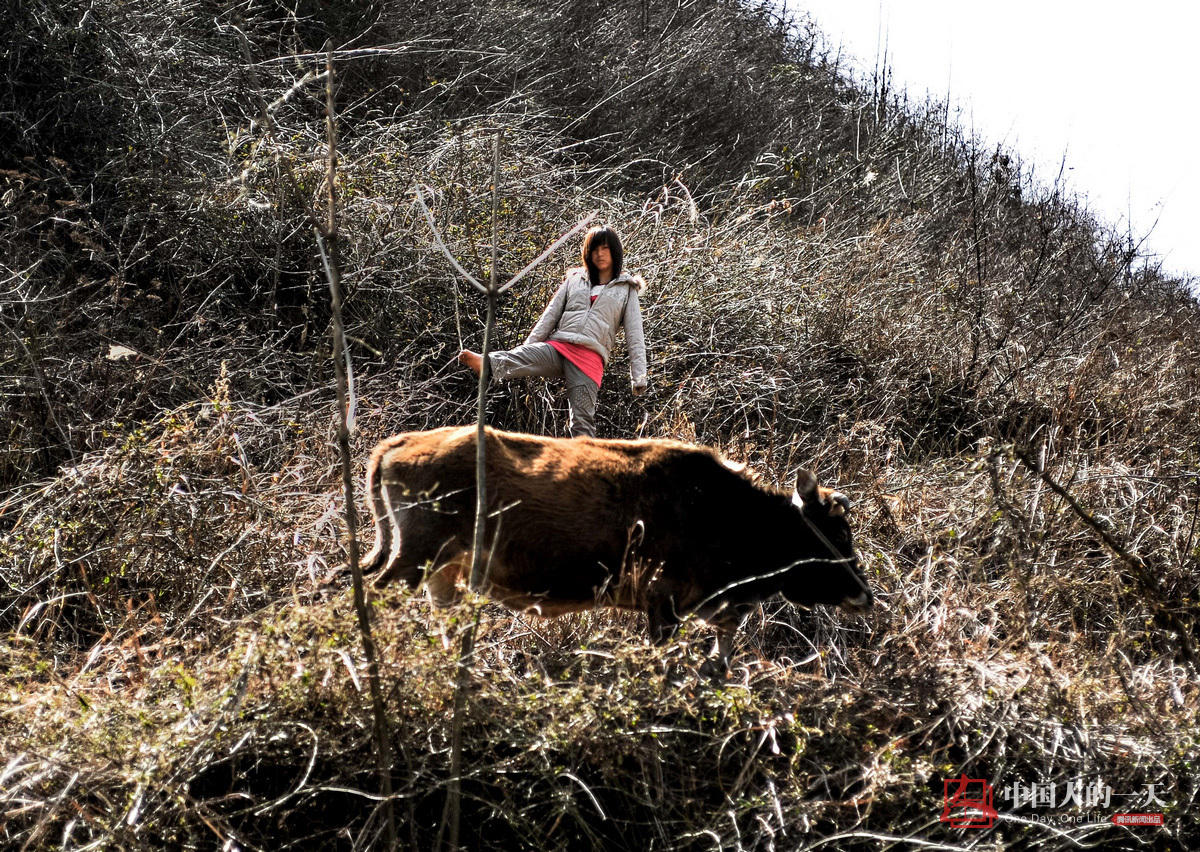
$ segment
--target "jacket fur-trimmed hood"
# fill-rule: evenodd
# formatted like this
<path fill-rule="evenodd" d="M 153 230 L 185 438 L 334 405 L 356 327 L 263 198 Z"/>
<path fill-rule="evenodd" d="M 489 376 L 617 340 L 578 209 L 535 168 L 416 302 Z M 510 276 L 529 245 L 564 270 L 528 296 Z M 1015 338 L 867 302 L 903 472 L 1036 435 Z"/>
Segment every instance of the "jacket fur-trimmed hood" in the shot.
<path fill-rule="evenodd" d="M 644 293 L 647 287 L 647 281 L 640 275 L 636 274 L 632 274 L 627 271 L 622 271 L 622 273 L 610 281 L 609 284 L 624 284 L 634 287 L 639 294 Z M 566 276 L 579 275 L 587 279 L 587 269 L 583 266 L 577 266 L 567 270 Z"/>

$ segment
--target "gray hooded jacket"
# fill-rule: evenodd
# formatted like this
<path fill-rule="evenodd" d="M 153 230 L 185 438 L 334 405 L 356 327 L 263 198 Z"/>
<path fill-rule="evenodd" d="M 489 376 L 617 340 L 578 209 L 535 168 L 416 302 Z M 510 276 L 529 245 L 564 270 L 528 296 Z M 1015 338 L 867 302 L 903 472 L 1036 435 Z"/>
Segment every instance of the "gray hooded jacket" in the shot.
<path fill-rule="evenodd" d="M 647 386 L 647 362 L 642 320 L 638 294 L 645 286 L 644 279 L 624 272 L 605 286 L 594 303 L 590 302 L 591 286 L 585 266 L 569 269 L 562 283 L 525 342 L 529 344 L 554 340 L 583 346 L 599 354 L 607 366 L 618 328 L 623 326 L 630 357 L 631 384 L 637 389 Z"/>

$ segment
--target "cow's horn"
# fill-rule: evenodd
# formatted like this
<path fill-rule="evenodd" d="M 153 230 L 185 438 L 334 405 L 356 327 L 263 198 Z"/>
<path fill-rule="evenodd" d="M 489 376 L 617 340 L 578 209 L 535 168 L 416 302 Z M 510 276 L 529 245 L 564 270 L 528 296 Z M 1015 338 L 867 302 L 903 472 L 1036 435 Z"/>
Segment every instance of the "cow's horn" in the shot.
<path fill-rule="evenodd" d="M 846 495 L 840 492 L 833 492 L 830 496 L 831 505 L 829 515 L 835 517 L 844 515 L 852 509 L 852 503 Z"/>

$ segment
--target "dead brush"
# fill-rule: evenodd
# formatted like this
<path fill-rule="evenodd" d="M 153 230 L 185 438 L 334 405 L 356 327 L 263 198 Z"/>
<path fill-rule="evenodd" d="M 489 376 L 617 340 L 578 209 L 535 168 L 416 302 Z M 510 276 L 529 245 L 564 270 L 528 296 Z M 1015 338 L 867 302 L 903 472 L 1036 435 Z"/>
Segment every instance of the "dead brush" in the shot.
<path fill-rule="evenodd" d="M 48 647 L 81 651 L 125 643 L 141 652 L 166 640 L 180 641 L 210 632 L 214 625 L 229 624 L 314 573 L 308 555 L 330 518 L 314 517 L 315 530 L 286 529 L 279 521 L 303 517 L 305 503 L 315 506 L 325 496 L 296 486 L 311 479 L 304 469 L 322 476 L 327 462 L 325 448 L 312 420 L 296 420 L 291 412 L 239 406 L 219 396 L 211 402 L 186 406 L 130 432 L 108 452 L 91 454 L 22 504 L 19 517 L 3 541 L 0 566 L 8 590 L 0 604 L 3 622 L 11 634 L 29 636 Z M 275 468 L 281 444 L 289 445 L 284 469 Z"/>
<path fill-rule="evenodd" d="M 331 392 L 324 388 L 327 313 L 310 235 L 297 217 L 322 190 L 312 62 L 330 28 L 354 30 L 355 46 L 340 54 L 345 123 L 355 129 L 341 143 L 346 333 L 357 374 L 356 456 L 395 431 L 464 423 L 471 417 L 470 380 L 447 365 L 462 343 L 474 344 L 483 303 L 455 295 L 411 197 L 413 183 L 431 186 L 451 252 L 476 273 L 492 249 L 509 272 L 593 208 L 628 237 L 630 267 L 650 280 L 646 307 L 653 385 L 635 402 L 619 382 L 626 364 L 614 360 L 601 399 L 602 435 L 670 436 L 717 445 L 782 483 L 803 465 L 855 500 L 855 537 L 878 602 L 870 619 L 801 611 L 774 601 L 747 619 L 728 679 L 715 685 L 692 675 L 712 636 L 690 623 L 679 642 L 656 650 L 643 642 L 638 616 L 590 613 L 549 622 L 487 608 L 431 612 L 417 595 L 375 596 L 374 619 L 390 723 L 401 846 L 431 848 L 452 782 L 463 794 L 464 845 L 547 849 L 1198 846 L 1199 688 L 1181 636 L 1194 634 L 1200 561 L 1200 322 L 1194 299 L 1092 218 L 1085 205 L 981 152 L 934 103 L 920 108 L 847 80 L 810 30 L 731 4 L 616 3 L 610 22 L 591 30 L 613 88 L 599 88 L 575 46 L 583 7 L 447 1 L 391 4 L 371 20 L 279 19 L 244 7 L 244 19 L 215 17 L 189 3 L 101 3 L 71 11 L 35 1 L 20 8 L 13 40 L 26 61 L 4 107 L 15 115 L 70 96 L 107 119 L 78 135 L 49 112 L 30 132 L 72 134 L 64 166 L 44 154 L 64 139 L 21 138 L 36 148 L 4 188 L 24 207 L 2 217 L 5 418 L 0 542 L 0 838 L 7 847 L 379 848 L 383 833 L 364 671 L 346 595 L 317 598 L 316 583 L 340 556 Z M 1164 812 L 1156 835 L 1104 823 L 1046 826 L 1043 810 L 1004 798 L 1017 785 L 1102 781 L 1116 810 Z M 534 381 L 493 392 L 488 420 L 500 428 L 561 432 L 563 401 Z M 996 827 L 968 835 L 941 822 L 945 779 L 967 775 L 993 784 L 1000 812 Z M 478 663 L 463 718 L 463 763 L 450 779 L 454 661 L 450 650 L 480 612 Z M 549 269 L 499 314 L 501 345 L 523 339 L 562 269 Z M 510 154 L 504 184 L 513 188 L 491 246 L 485 141 L 503 127 Z M 64 68 L 29 48 L 77 38 L 78 56 L 97 60 Z M 50 96 L 13 99 L 29 79 Z"/>
<path fill-rule="evenodd" d="M 951 564 L 939 558 L 914 586 L 893 584 L 883 626 L 855 627 L 776 610 L 752 624 L 727 680 L 716 688 L 694 674 L 711 640 L 698 624 L 665 650 L 646 645 L 633 615 L 579 615 L 545 622 L 487 608 L 477 639 L 478 671 L 464 723 L 464 838 L 566 848 L 587 839 L 606 845 L 648 835 L 677 841 L 693 832 L 750 846 L 805 838 L 836 824 L 839 842 L 865 846 L 875 836 L 925 836 L 940 807 L 940 780 L 962 770 L 998 781 L 1099 772 L 1112 787 L 1179 781 L 1162 747 L 1191 748 L 1186 727 L 1162 728 L 1155 696 L 1169 697 L 1161 666 L 1134 671 L 1127 685 L 1059 645 L 1003 637 L 999 618 L 988 614 L 994 590 L 956 577 Z M 344 831 L 366 846 L 380 829 L 368 766 L 370 716 L 349 602 L 343 594 L 323 605 L 274 607 L 240 624 L 225 641 L 179 662 L 156 660 L 142 682 L 113 690 L 94 671 L 28 686 L 26 737 L 20 760 L 10 763 L 7 805 L 41 802 L 12 825 L 51 826 L 73 837 L 120 837 L 133 846 L 231 837 L 244 846 L 319 840 Z M 406 842 L 427 846 L 440 811 L 453 691 L 453 650 L 475 604 L 438 612 L 407 592 L 388 592 L 378 602 L 376 628 L 395 747 L 394 788 Z M 114 808 L 60 809 L 77 784 L 98 791 Z M 140 747 L 98 763 L 94 735 L 118 743 L 136 731 Z M 807 655 L 780 653 L 799 627 Z M 1101 829 L 1084 826 L 1063 837 L 1083 843 Z M 998 837 L 1020 837 L 1029 827 L 1013 822 Z"/>

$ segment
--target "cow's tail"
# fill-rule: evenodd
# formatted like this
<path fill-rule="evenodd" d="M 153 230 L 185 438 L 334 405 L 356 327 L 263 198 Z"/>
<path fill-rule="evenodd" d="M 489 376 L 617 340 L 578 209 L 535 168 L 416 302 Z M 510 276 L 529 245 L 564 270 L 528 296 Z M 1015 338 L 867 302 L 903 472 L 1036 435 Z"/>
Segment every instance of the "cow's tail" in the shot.
<path fill-rule="evenodd" d="M 382 568 L 392 551 L 393 530 L 382 486 L 382 463 L 385 450 L 390 447 L 382 445 L 373 451 L 368 464 L 366 479 L 366 492 L 369 506 L 375 526 L 376 539 L 373 548 L 363 558 L 361 562 L 363 574 L 369 574 Z"/>

